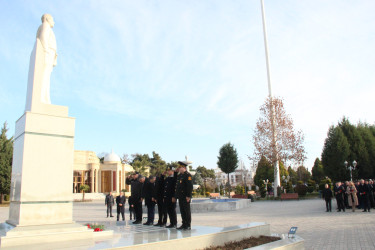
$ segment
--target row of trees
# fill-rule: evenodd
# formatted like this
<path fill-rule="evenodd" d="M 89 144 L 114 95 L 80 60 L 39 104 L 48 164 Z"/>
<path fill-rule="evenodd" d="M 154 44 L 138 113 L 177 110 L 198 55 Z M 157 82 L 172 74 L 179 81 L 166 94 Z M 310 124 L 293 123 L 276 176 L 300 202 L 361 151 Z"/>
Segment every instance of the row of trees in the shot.
<path fill-rule="evenodd" d="M 7 123 L 5 122 L 1 130 L 0 139 L 0 204 L 2 203 L 4 199 L 4 195 L 9 195 L 10 191 L 11 181 L 12 163 L 13 153 L 13 137 L 8 138 L 7 133 L 8 132 Z"/>
<path fill-rule="evenodd" d="M 347 168 L 344 163 L 346 160 L 350 165 L 354 160 L 358 162 L 357 170 L 353 171 L 353 179 L 364 178 L 371 178 L 375 177 L 375 126 L 364 123 L 359 123 L 356 125 L 351 124 L 347 118 L 343 118 L 336 126 L 331 126 L 329 129 L 322 153 L 321 158 L 321 164 L 314 165 L 313 173 L 314 179 L 316 175 L 320 177 L 323 175 L 327 176 L 334 180 L 339 181 L 350 180 L 350 172 Z"/>
<path fill-rule="evenodd" d="M 286 181 L 288 181 L 288 175 L 290 180 L 291 184 L 296 185 L 298 181 L 302 181 L 303 183 L 307 183 L 311 178 L 311 173 L 303 166 L 298 167 L 295 171 L 290 165 L 287 169 L 284 165 L 280 160 L 279 164 L 280 170 L 280 176 L 282 184 Z M 268 179 L 270 183 L 274 182 L 274 173 L 272 164 L 269 160 L 262 156 L 258 164 L 254 178 L 254 184 L 260 187 L 265 184 L 263 181 Z M 282 178 L 284 175 L 284 181 Z"/>

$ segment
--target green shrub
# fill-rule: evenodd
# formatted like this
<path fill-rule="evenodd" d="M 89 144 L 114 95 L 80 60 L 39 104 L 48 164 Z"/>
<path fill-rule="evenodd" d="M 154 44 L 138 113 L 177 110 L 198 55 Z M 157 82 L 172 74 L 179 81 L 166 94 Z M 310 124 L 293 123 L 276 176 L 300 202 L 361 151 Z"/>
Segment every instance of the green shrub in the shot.
<path fill-rule="evenodd" d="M 9 194 L 5 194 L 4 197 L 4 201 L 9 201 L 10 197 Z"/>
<path fill-rule="evenodd" d="M 298 184 L 296 187 L 296 192 L 297 192 L 299 196 L 305 196 L 307 192 L 308 189 L 306 185 L 302 184 Z"/>

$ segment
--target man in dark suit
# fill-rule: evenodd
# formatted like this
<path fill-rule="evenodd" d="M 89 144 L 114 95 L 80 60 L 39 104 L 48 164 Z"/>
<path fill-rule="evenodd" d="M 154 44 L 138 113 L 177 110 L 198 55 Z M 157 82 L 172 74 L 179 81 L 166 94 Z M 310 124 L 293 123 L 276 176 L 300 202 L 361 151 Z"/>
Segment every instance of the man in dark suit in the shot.
<path fill-rule="evenodd" d="M 155 198 L 157 203 L 158 208 L 158 212 L 159 218 L 157 224 L 153 225 L 155 226 L 165 227 L 167 220 L 167 210 L 165 209 L 164 208 L 163 196 L 164 192 L 164 183 L 166 176 L 166 172 L 165 172 L 156 178 L 155 190 L 156 196 Z"/>
<path fill-rule="evenodd" d="M 164 189 L 163 198 L 164 206 L 164 210 L 168 213 L 169 217 L 170 224 L 165 228 L 176 228 L 177 226 L 176 204 L 176 202 L 172 202 L 172 198 L 175 197 L 176 186 L 177 176 L 177 169 L 173 169 L 173 167 L 169 167 L 167 170 L 168 177 L 165 179 L 164 184 L 165 182 Z"/>
<path fill-rule="evenodd" d="M 133 174 L 129 175 L 126 179 L 126 184 L 131 186 L 131 198 L 134 209 L 135 215 L 135 220 L 132 224 L 140 224 L 142 221 L 142 188 L 143 184 L 138 180 L 142 177 L 138 172 L 134 172 Z"/>
<path fill-rule="evenodd" d="M 360 200 L 362 201 L 363 209 L 364 209 L 363 212 L 370 212 L 370 208 L 369 195 L 370 189 L 368 185 L 366 185 L 364 180 L 362 179 L 361 179 L 359 187 Z"/>
<path fill-rule="evenodd" d="M 114 199 L 112 195 L 112 192 L 108 192 L 110 193 L 106 195 L 105 200 L 105 204 L 107 207 L 107 218 L 108 218 L 110 214 L 110 217 L 115 217 L 112 214 L 112 207 L 114 204 Z"/>
<path fill-rule="evenodd" d="M 335 197 L 337 202 L 338 212 L 341 212 L 342 209 L 344 213 L 345 212 L 344 199 L 344 194 L 346 190 L 344 190 L 344 188 L 341 183 L 342 182 L 337 182 L 335 187 L 334 188 Z"/>
<path fill-rule="evenodd" d="M 121 212 L 123 222 L 125 219 L 125 205 L 126 199 L 123 192 L 120 192 L 120 195 L 116 197 L 117 209 L 117 221 L 119 221 L 120 214 Z"/>
<path fill-rule="evenodd" d="M 155 182 L 156 178 L 155 176 L 151 176 L 145 180 L 142 191 L 142 197 L 145 202 L 146 207 L 147 205 L 148 217 L 147 222 L 142 225 L 153 225 L 154 220 L 155 208 L 155 195 L 156 197 L 155 190 Z"/>
<path fill-rule="evenodd" d="M 180 211 L 182 219 L 182 225 L 176 229 L 181 230 L 191 230 L 191 211 L 190 206 L 192 195 L 193 186 L 192 182 L 192 178 L 191 174 L 187 171 L 187 167 L 190 162 L 184 161 L 184 162 L 180 161 L 178 162 L 179 166 L 179 172 L 180 174 L 177 179 L 175 196 L 172 201 L 175 202 L 177 198 L 179 202 Z"/>

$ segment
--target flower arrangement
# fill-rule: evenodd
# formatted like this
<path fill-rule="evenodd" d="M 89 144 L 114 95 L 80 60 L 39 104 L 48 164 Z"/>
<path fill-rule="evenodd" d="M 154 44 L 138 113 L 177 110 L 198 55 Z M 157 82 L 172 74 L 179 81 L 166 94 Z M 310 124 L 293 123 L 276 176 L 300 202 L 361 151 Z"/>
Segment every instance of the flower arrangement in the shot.
<path fill-rule="evenodd" d="M 93 229 L 94 231 L 95 232 L 99 232 L 104 230 L 104 225 L 88 224 L 87 225 L 88 229 Z"/>

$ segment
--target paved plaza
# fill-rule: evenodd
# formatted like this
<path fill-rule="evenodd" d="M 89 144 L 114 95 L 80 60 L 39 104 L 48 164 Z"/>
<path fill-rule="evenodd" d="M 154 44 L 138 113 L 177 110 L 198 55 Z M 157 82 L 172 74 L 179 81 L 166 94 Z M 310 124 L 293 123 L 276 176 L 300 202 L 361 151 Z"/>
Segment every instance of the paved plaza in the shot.
<path fill-rule="evenodd" d="M 325 212 L 325 205 L 323 200 L 315 199 L 313 200 L 287 201 L 260 201 L 252 203 L 251 207 L 235 211 L 228 212 L 197 213 L 193 214 L 192 226 L 207 226 L 222 227 L 233 226 L 253 222 L 265 222 L 271 224 L 271 233 L 287 233 L 292 226 L 298 226 L 297 234 L 305 239 L 305 249 L 375 249 L 375 211 L 370 213 L 364 213 L 358 210 L 354 213 L 349 210 L 345 213 L 336 211 L 329 213 Z M 120 230 L 145 230 L 143 231 L 153 230 L 152 227 L 143 226 L 131 229 L 133 228 L 127 224 L 115 223 L 115 218 L 106 218 L 106 208 L 103 201 L 95 201 L 84 203 L 74 203 L 74 220 L 79 223 L 97 222 L 105 225 L 116 232 Z M 0 222 L 4 222 L 8 216 L 8 207 L 0 207 Z M 126 220 L 129 219 L 128 209 L 126 211 Z M 179 223 L 181 221 L 178 214 Z"/>

